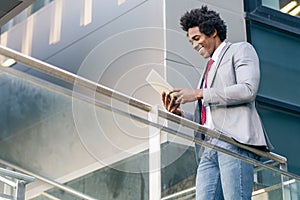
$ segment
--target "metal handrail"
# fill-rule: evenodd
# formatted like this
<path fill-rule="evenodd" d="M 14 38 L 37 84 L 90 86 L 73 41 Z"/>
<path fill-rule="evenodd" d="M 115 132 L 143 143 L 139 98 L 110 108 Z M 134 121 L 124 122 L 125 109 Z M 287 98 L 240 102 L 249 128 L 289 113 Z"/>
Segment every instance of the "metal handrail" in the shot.
<path fill-rule="evenodd" d="M 0 45 L 0 54 L 12 58 L 21 63 L 28 65 L 32 68 L 51 75 L 72 84 L 76 83 L 89 89 L 93 89 L 100 93 L 148 112 L 152 110 L 152 106 L 148 104 L 116 91 L 84 78 L 61 69 L 49 64 L 30 57 Z M 240 155 L 219 147 L 213 146 L 207 142 L 198 140 L 191 136 L 160 124 L 154 123 L 148 120 L 127 112 L 122 111 L 109 105 L 104 104 L 101 102 L 79 94 L 67 94 L 87 102 L 95 105 L 118 113 L 132 118 L 145 124 L 159 128 L 163 131 L 170 133 L 194 142 L 201 145 L 212 148 L 216 150 L 238 158 L 245 161 L 265 168 L 300 181 L 300 177 L 284 170 L 275 168 L 274 166 L 270 166 L 254 159 L 248 158 L 242 155 Z M 161 117 L 180 124 L 192 129 L 228 142 L 253 152 L 259 155 L 283 164 L 286 163 L 286 158 L 271 152 L 265 152 L 236 142 L 230 138 L 220 134 L 220 132 L 206 128 L 196 123 L 180 117 L 159 108 L 158 115 Z M 40 177 L 32 173 L 33 176 L 63 190 L 68 190 L 68 187 L 65 186 L 44 177 Z M 0 163 L 4 161 L 1 159 Z M 20 167 L 18 170 L 22 170 Z M 15 166 L 10 166 L 14 168 Z"/>
<path fill-rule="evenodd" d="M 4 194 L 6 193 L 1 193 L 0 196 L 1 197 L 5 199 L 11 199 L 24 200 L 25 198 L 25 190 L 26 184 L 33 182 L 35 179 L 35 178 L 26 174 L 21 173 L 6 169 L 2 168 L 0 168 L 0 181 L 9 186 L 12 188 L 13 188 L 15 194 L 14 195 Z"/>
<path fill-rule="evenodd" d="M 0 159 L 0 163 L 3 165 L 21 172 L 26 174 L 28 174 L 23 176 L 25 177 L 29 175 L 43 182 L 51 185 L 57 188 L 67 192 L 83 199 L 88 200 L 97 200 L 97 199 L 90 196 L 77 191 L 72 188 L 69 187 L 57 182 L 52 180 L 48 178 L 37 174 L 25 169 L 13 164 L 6 161 L 2 159 Z"/>
<path fill-rule="evenodd" d="M 300 181 L 300 177 L 296 175 L 281 169 L 277 169 L 273 164 L 264 163 L 256 160 L 227 150 L 220 147 L 211 145 L 211 144 L 201 140 L 196 139 L 190 135 L 178 131 L 154 122 L 150 121 L 149 120 L 131 113 L 126 112 L 128 111 L 123 111 L 119 109 L 106 104 L 96 99 L 92 99 L 86 96 L 77 93 L 73 93 L 69 90 L 63 89 L 59 87 L 52 84 L 47 84 L 43 81 L 39 79 L 35 78 L 30 80 L 38 85 L 42 85 L 54 91 L 58 91 L 62 94 L 84 101 L 88 103 L 96 106 L 113 112 L 135 120 L 145 124 L 151 126 L 158 128 L 161 130 L 180 137 L 186 139 L 186 140 L 195 142 L 197 144 L 202 145 L 206 147 L 213 148 L 218 151 L 222 152 L 237 158 L 255 165 L 264 168 L 268 169 L 275 172 L 295 179 Z M 16 70 L 11 69 L 12 73 L 13 74 L 22 78 L 23 78 L 27 75 L 21 75 L 20 72 L 16 72 Z M 278 163 L 285 161 L 286 159 L 278 155 L 278 160 L 277 156 L 273 157 L 278 161 L 274 161 Z M 170 113 L 160 109 L 157 111 L 161 112 L 161 116 L 169 114 Z M 183 119 L 175 115 L 172 117 L 190 122 L 189 120 Z M 268 156 L 268 152 L 261 151 L 260 154 Z M 196 123 L 192 122 L 193 125 L 197 125 Z M 271 153 L 270 159 L 273 155 Z"/>
<path fill-rule="evenodd" d="M 32 68 L 48 74 L 55 77 L 72 84 L 76 83 L 76 85 L 82 86 L 88 89 L 96 90 L 94 91 L 105 95 L 143 110 L 148 112 L 152 110 L 152 106 L 144 102 L 129 96 L 97 83 L 52 65 L 8 48 L 0 45 L 0 54 L 12 58 L 17 61 L 27 65 Z M 262 151 L 237 142 L 231 138 L 221 134 L 217 131 L 204 127 L 199 124 L 170 113 L 163 110 L 159 110 L 158 116 L 166 119 L 203 133 L 211 136 L 216 137 L 222 140 L 235 145 L 259 155 L 269 159 L 277 161 L 280 163 L 286 163 L 287 159 L 284 157 L 274 153 Z"/>
<path fill-rule="evenodd" d="M 268 152 L 257 149 L 237 142 L 231 138 L 225 135 L 221 134 L 221 132 L 204 127 L 199 124 L 184 118 L 182 118 L 169 112 L 167 112 L 163 110 L 159 110 L 159 116 L 169 120 L 197 131 L 208 135 L 212 137 L 217 138 L 232 144 L 234 145 L 250 151 L 260 156 L 276 161 L 280 163 L 286 163 L 287 159 L 284 157 L 280 155 L 276 154 L 272 152 Z"/>
<path fill-rule="evenodd" d="M 282 186 L 284 186 L 289 185 L 294 183 L 296 181 L 293 179 L 291 180 L 282 182 L 271 186 L 267 186 L 264 188 L 262 188 L 252 192 L 252 196 L 254 196 L 259 195 L 263 193 L 267 193 L 278 189 L 282 188 Z M 196 192 L 196 187 L 194 186 L 173 194 L 168 195 L 160 199 L 163 200 L 170 200 L 176 198 L 182 197 L 186 195 L 193 194 L 197 193 Z"/>
<path fill-rule="evenodd" d="M 0 177 L 0 182 L 1 182 L 10 186 L 11 187 L 15 188 L 17 184 L 17 183 L 5 177 L 1 176 Z"/>
<path fill-rule="evenodd" d="M 139 100 L 119 92 L 114 90 L 110 88 L 96 83 L 90 80 L 52 65 L 21 53 L 0 45 L 0 54 L 7 57 L 12 58 L 15 60 L 42 72 L 62 80 L 68 83 L 74 84 L 75 82 L 77 86 L 82 86 L 89 89 L 94 90 L 97 92 L 113 98 L 120 101 L 149 112 L 152 108 L 151 105 Z"/>
<path fill-rule="evenodd" d="M 6 169 L 0 168 L 0 175 L 5 176 L 6 176 L 20 180 L 24 181 L 25 183 L 26 184 L 34 181 L 35 179 L 34 177 L 26 175 L 26 174 L 21 173 L 13 171 Z"/>

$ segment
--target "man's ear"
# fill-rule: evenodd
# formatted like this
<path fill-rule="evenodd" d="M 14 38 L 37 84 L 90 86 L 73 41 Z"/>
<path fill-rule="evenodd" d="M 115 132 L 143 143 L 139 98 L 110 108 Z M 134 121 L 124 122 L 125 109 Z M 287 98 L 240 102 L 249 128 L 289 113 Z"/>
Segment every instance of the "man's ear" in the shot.
<path fill-rule="evenodd" d="M 215 38 L 217 35 L 217 30 L 215 28 L 214 31 L 212 34 L 213 37 Z"/>

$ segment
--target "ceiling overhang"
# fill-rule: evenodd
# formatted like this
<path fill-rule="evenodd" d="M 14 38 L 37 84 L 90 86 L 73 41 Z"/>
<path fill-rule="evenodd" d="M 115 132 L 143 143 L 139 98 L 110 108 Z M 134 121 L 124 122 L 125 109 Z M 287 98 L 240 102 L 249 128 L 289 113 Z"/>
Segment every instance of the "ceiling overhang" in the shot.
<path fill-rule="evenodd" d="M 5 24 L 11 19 L 17 15 L 22 11 L 25 9 L 35 1 L 33 0 L 1 0 L 0 3 L 0 27 L 1 27 Z"/>

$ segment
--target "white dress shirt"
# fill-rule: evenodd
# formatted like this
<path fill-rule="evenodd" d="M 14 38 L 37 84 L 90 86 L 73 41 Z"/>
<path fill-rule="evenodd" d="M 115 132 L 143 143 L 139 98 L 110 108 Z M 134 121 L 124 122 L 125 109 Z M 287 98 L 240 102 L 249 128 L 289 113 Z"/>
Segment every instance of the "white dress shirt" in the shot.
<path fill-rule="evenodd" d="M 205 107 L 206 111 L 206 120 L 204 126 L 208 128 L 213 129 L 215 128 L 213 123 L 210 110 L 210 106 L 207 106 Z M 212 56 L 212 58 L 214 61 L 211 67 L 211 68 L 215 67 L 216 63 L 218 62 L 219 56 L 221 52 L 221 50 L 225 47 L 226 43 L 224 42 L 223 41 L 215 51 Z M 210 73 L 209 71 L 208 73 Z"/>

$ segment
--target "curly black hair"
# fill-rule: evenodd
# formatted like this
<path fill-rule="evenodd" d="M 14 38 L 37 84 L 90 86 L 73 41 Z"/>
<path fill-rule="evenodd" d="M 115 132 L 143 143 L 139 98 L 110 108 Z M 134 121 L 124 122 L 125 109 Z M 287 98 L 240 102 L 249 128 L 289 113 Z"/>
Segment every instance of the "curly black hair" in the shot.
<path fill-rule="evenodd" d="M 226 39 L 227 31 L 227 27 L 224 22 L 221 18 L 218 13 L 212 10 L 208 10 L 207 6 L 203 6 L 200 8 L 190 10 L 192 11 L 188 11 L 181 17 L 180 22 L 180 24 L 183 30 L 187 32 L 189 28 L 191 28 L 197 26 L 199 27 L 199 31 L 203 33 L 208 36 L 209 36 L 215 31 L 213 30 L 217 30 L 217 33 L 220 38 L 221 41 L 224 41 Z"/>

